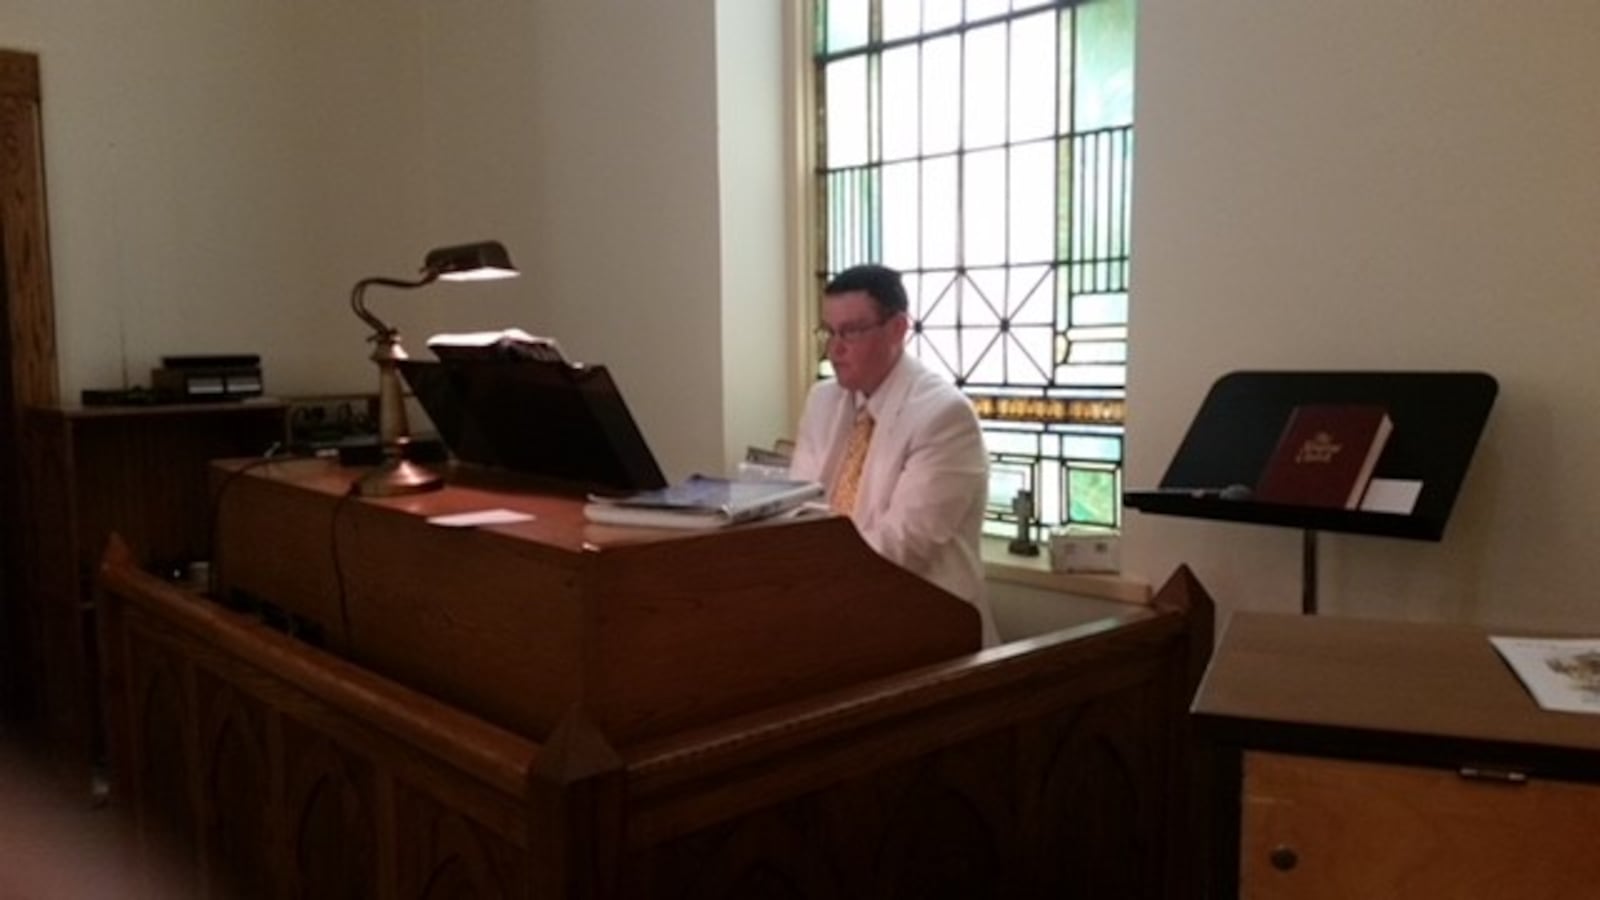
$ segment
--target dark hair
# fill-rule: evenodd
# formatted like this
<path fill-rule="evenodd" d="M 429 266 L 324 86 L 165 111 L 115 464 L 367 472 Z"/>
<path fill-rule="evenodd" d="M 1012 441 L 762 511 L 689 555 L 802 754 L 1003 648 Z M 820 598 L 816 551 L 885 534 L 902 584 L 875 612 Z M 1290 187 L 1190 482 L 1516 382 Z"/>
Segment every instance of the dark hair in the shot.
<path fill-rule="evenodd" d="M 873 264 L 865 264 L 849 268 L 841 272 L 828 282 L 824 289 L 824 294 L 830 296 L 859 291 L 863 291 L 872 297 L 885 317 L 908 311 L 908 300 L 899 272 L 889 267 Z"/>

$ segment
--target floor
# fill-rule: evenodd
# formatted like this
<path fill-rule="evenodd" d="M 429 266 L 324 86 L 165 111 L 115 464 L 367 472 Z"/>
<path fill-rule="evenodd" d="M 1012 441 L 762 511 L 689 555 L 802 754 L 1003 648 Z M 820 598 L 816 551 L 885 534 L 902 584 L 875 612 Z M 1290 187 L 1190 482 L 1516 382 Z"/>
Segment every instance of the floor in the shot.
<path fill-rule="evenodd" d="M 97 803 L 87 782 L 78 790 L 67 786 L 60 777 L 50 777 L 21 752 L 0 726 L 0 898 L 27 898 L 33 900 L 120 898 L 131 895 L 128 873 L 120 863 L 122 858 L 113 834 L 113 814 L 102 804 Z"/>

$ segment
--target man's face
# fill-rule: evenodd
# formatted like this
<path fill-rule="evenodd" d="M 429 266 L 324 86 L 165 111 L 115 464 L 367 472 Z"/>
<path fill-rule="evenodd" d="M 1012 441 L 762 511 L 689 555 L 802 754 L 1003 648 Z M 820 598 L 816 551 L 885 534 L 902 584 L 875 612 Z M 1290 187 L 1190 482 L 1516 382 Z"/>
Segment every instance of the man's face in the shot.
<path fill-rule="evenodd" d="M 833 366 L 838 383 L 845 388 L 869 394 L 879 386 L 903 353 L 908 321 L 903 313 L 884 318 L 876 301 L 864 290 L 824 296 L 821 314 L 822 326 L 833 334 L 827 340 L 826 353 Z"/>

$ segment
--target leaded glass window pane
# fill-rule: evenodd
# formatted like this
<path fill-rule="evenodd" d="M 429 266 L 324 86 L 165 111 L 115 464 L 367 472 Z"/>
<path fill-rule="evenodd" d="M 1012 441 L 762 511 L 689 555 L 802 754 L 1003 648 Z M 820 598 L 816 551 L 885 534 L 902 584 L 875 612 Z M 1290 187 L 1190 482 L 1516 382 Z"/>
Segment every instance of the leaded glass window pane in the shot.
<path fill-rule="evenodd" d="M 1043 528 L 1066 524 L 1119 526 L 1123 409 L 1127 365 L 1135 0 L 817 0 L 816 67 L 819 96 L 818 281 L 859 262 L 879 261 L 903 271 L 915 325 L 907 348 L 968 392 L 983 422 L 993 468 L 986 531 L 1014 536 L 1011 500 L 1019 489 L 1033 490 Z"/>

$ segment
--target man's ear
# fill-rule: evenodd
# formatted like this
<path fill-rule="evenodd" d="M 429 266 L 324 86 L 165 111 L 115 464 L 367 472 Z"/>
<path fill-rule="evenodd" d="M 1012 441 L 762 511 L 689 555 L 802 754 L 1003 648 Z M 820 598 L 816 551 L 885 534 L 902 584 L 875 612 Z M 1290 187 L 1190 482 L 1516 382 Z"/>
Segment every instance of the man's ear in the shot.
<path fill-rule="evenodd" d="M 910 323 L 909 314 L 900 311 L 889 319 L 885 327 L 889 329 L 892 336 L 899 341 L 903 341 L 910 330 Z"/>

